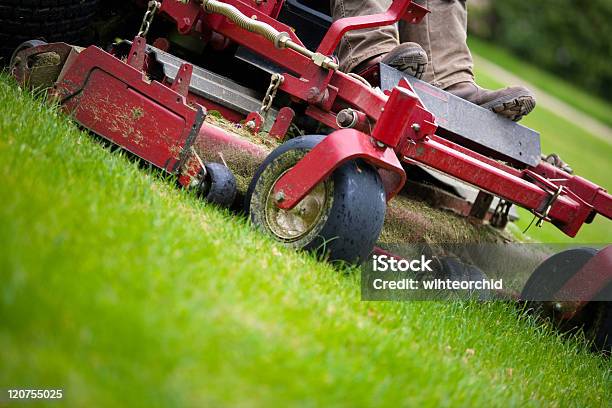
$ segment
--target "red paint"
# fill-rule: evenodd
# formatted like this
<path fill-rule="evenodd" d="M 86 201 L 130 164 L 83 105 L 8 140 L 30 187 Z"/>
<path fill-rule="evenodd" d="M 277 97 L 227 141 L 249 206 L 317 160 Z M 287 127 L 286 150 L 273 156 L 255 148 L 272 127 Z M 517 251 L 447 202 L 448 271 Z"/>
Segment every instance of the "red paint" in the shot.
<path fill-rule="evenodd" d="M 574 236 L 584 222 L 597 213 L 612 218 L 612 197 L 602 188 L 580 177 L 567 174 L 545 163 L 530 169 L 516 169 L 435 135 L 435 119 L 420 102 L 413 99 L 408 85 L 403 82 L 386 97 L 344 72 L 327 70 L 315 65 L 309 58 L 289 49 L 279 49 L 261 35 L 248 32 L 221 15 L 206 13 L 194 2 L 184 3 L 167 1 L 162 3 L 161 13 L 176 23 L 180 32 L 207 31 L 243 45 L 273 62 L 284 69 L 281 90 L 307 106 L 306 114 L 335 128 L 335 117 L 339 109 L 350 108 L 360 112 L 360 123 L 368 123 L 368 129 L 342 129 L 331 134 L 279 180 L 274 191 L 283 189 L 287 199 L 278 206 L 289 209 L 312 188 L 346 160 L 362 158 L 380 169 L 396 175 L 396 181 L 387 183 L 387 194 L 390 199 L 403 184 L 406 176 L 398 159 L 428 166 L 535 212 L 542 213 L 550 203 L 548 219 L 568 235 Z M 185 155 L 189 132 L 196 123 L 197 110 L 186 105 L 184 94 L 190 102 L 202 100 L 178 87 L 176 92 L 163 84 L 145 81 L 147 66 L 143 39 L 136 38 L 127 64 L 94 47 L 89 47 L 68 63 L 67 70 L 56 91 L 67 110 L 75 112 L 77 120 L 85 126 L 168 171 L 175 171 L 178 162 L 175 153 L 177 146 Z M 417 21 L 426 13 L 408 0 L 395 0 L 388 11 L 375 16 L 356 17 L 335 21 L 318 50 L 327 56 L 333 51 L 341 35 L 348 30 L 397 22 L 407 11 L 411 12 L 409 20 Z M 274 19 L 280 2 L 269 1 L 258 5 L 252 1 L 226 0 L 242 12 L 289 34 L 293 41 L 302 44 L 290 28 Z M 128 124 L 117 120 L 116 111 L 135 113 Z M 563 192 L 550 204 L 551 195 L 563 185 Z M 229 118 L 235 120 L 230 109 L 220 110 Z M 160 140 L 160 133 L 169 137 L 168 142 Z M 26 78 L 27 74 L 17 71 L 16 76 Z M 140 132 L 142 137 L 125 137 Z M 140 118 L 139 107 L 145 114 Z M 376 141 L 386 146 L 381 149 Z M 211 130 L 205 126 L 204 133 Z"/>
<path fill-rule="evenodd" d="M 191 153 L 190 149 L 203 119 L 203 110 L 201 106 L 190 107 L 185 102 L 185 97 L 159 82 L 145 80 L 143 72 L 94 46 L 82 51 L 65 70 L 64 75 L 53 90 L 53 94 L 70 114 L 82 125 L 167 172 L 181 176 L 196 170 L 189 164 Z M 138 66 L 143 60 L 139 54 L 143 44 L 135 41 L 132 49 L 136 48 L 133 63 Z M 191 65 L 183 65 L 184 75 L 191 74 Z M 189 83 L 189 77 L 185 76 L 185 81 Z"/>
<path fill-rule="evenodd" d="M 554 296 L 553 298 L 561 301 L 568 300 L 580 302 L 582 307 L 586 301 L 593 300 L 600 291 L 612 282 L 612 244 L 602 249 L 581 268 L 577 273 L 572 276 Z"/>
<path fill-rule="evenodd" d="M 295 116 L 295 112 L 289 107 L 284 107 L 279 110 L 276 118 L 274 123 L 270 130 L 269 135 L 281 141 L 284 140 L 287 133 Z"/>
<path fill-rule="evenodd" d="M 419 23 L 422 19 L 429 11 L 409 0 L 394 0 L 388 10 L 384 13 L 366 16 L 349 17 L 336 20 L 331 26 L 316 51 L 326 55 L 331 55 L 339 43 L 342 37 L 346 32 L 358 29 L 376 27 L 394 24 L 405 16 L 409 23 Z"/>
<path fill-rule="evenodd" d="M 375 146 L 368 135 L 353 129 L 340 129 L 327 136 L 313 149 L 309 152 L 289 171 L 278 180 L 274 187 L 275 194 L 282 191 L 285 197 L 284 201 L 278 203 L 279 208 L 291 209 L 302 199 L 320 182 L 327 177 L 338 167 L 350 160 L 363 159 L 376 167 L 390 171 L 398 175 L 397 182 L 387 188 L 387 201 L 397 194 L 405 183 L 406 177 L 405 173 L 393 150 L 387 147 L 382 148 Z"/>

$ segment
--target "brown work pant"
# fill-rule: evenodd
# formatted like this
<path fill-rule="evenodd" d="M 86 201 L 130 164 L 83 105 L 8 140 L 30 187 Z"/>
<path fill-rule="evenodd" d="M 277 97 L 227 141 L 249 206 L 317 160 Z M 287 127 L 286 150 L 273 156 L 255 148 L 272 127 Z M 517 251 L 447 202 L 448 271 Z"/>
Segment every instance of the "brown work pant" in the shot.
<path fill-rule="evenodd" d="M 473 81 L 473 66 L 472 57 L 467 45 L 467 12 L 465 0 L 415 0 L 415 2 L 429 9 L 429 13 L 420 24 L 409 24 L 401 21 L 398 29 L 394 26 L 357 30 L 346 33 L 337 49 L 342 70 L 348 72 L 365 60 L 388 52 L 401 42 L 415 42 L 422 46 L 427 53 L 430 62 L 422 79 L 443 89 L 460 82 Z M 392 2 L 388 0 L 331 0 L 331 11 L 334 19 L 353 16 L 374 14 L 384 12 Z"/>

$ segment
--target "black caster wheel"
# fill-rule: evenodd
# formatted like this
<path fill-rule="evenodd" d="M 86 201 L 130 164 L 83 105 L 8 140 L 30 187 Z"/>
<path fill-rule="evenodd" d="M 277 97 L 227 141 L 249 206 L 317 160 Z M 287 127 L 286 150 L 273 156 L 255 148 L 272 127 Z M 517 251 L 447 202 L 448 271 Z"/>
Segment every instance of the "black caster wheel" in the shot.
<path fill-rule="evenodd" d="M 204 198 L 208 202 L 223 207 L 229 207 L 233 204 L 237 191 L 236 180 L 230 169 L 219 163 L 210 162 L 205 164 L 206 174 L 201 181 L 198 187 L 200 196 Z"/>
<path fill-rule="evenodd" d="M 594 301 L 590 301 L 575 315 L 570 319 L 563 319 L 562 303 L 552 301 L 553 295 L 559 291 L 569 279 L 573 276 L 592 258 L 597 254 L 598 250 L 593 248 L 575 248 L 558 253 L 545 260 L 535 270 L 526 283 L 521 294 L 521 298 L 527 301 L 527 310 L 553 322 L 561 332 L 570 333 L 580 330 L 584 331 L 585 337 L 591 341 L 593 350 L 609 355 L 612 349 L 612 302 L 598 301 L 599 299 L 612 299 L 612 284 L 607 285 L 596 297 Z M 560 311 L 557 306 L 561 306 Z"/>
<path fill-rule="evenodd" d="M 303 157 L 322 140 L 324 136 L 302 136 L 290 140 L 273 151 L 260 166 L 252 180 L 245 198 L 245 207 L 249 213 L 253 224 L 275 239 L 289 247 L 313 251 L 331 261 L 345 261 L 351 263 L 361 263 L 369 256 L 382 229 L 386 208 L 385 191 L 377 170 L 366 162 L 359 160 L 349 162 L 335 170 L 329 178 L 318 185 L 299 203 L 290 211 L 282 210 L 276 206 L 273 196 L 273 188 L 278 179 L 296 164 Z"/>

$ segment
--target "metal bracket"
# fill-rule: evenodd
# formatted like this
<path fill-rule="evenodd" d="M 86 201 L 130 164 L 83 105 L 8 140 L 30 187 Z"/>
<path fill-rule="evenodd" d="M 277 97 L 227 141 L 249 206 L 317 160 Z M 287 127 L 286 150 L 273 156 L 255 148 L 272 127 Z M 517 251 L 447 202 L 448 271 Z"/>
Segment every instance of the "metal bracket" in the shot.
<path fill-rule="evenodd" d="M 550 210 L 555 202 L 564 190 L 564 186 L 559 186 L 557 190 L 553 193 L 545 205 L 544 209 L 541 213 L 536 210 L 533 210 L 534 215 L 538 218 L 536 225 L 537 227 L 541 227 L 543 223 L 548 217 Z"/>
<path fill-rule="evenodd" d="M 133 41 L 131 47 L 127 60 L 127 64 L 140 71 L 143 71 L 146 53 L 146 40 L 142 37 L 136 36 Z"/>
<path fill-rule="evenodd" d="M 384 185 L 388 201 L 399 192 L 405 183 L 406 175 L 395 153 L 391 148 L 375 146 L 371 138 L 367 135 L 354 129 L 340 129 L 327 136 L 309 152 L 291 169 L 284 174 L 276 183 L 274 187 L 274 194 L 281 194 L 284 199 L 277 203 L 278 207 L 287 210 L 293 208 L 300 201 L 320 182 L 329 176 L 338 167 L 350 160 L 362 159 L 371 164 L 375 167 L 392 173 L 398 177 L 384 178 L 390 182 Z"/>
<path fill-rule="evenodd" d="M 179 69 L 176 76 L 175 80 L 172 82 L 171 87 L 173 90 L 184 97 L 188 97 L 190 83 L 193 70 L 193 66 L 188 63 L 183 63 Z"/>
<path fill-rule="evenodd" d="M 501 199 L 499 199 L 498 203 L 491 217 L 489 222 L 493 227 L 503 229 L 507 224 L 509 220 L 509 215 L 512 204 L 511 202 Z"/>
<path fill-rule="evenodd" d="M 294 110 L 289 107 L 284 107 L 279 110 L 278 116 L 277 114 L 275 121 L 270 130 L 270 135 L 280 141 L 284 140 L 289 129 L 295 116 Z"/>
<path fill-rule="evenodd" d="M 324 55 L 331 55 L 336 48 L 344 34 L 349 31 L 365 28 L 373 28 L 397 23 L 400 19 L 405 18 L 411 23 L 420 21 L 428 11 L 409 0 L 394 0 L 386 12 L 372 15 L 349 17 L 339 19 L 334 22 L 329 28 L 316 51 Z"/>

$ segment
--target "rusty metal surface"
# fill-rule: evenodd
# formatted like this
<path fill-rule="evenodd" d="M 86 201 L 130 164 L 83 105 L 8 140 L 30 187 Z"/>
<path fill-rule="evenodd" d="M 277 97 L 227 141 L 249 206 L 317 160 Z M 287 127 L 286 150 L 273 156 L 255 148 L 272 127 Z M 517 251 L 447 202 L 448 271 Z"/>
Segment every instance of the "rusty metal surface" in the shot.
<path fill-rule="evenodd" d="M 71 114 L 79 123 L 96 133 L 169 173 L 180 175 L 191 167 L 187 163 L 190 150 L 204 118 L 203 108 L 187 106 L 185 97 L 158 82 L 146 80 L 139 69 L 127 64 L 96 47 L 89 47 L 80 53 L 66 70 L 54 91 L 55 96 L 63 106 L 64 110 Z M 135 41 L 133 46 L 136 53 L 144 48 L 142 43 Z M 140 58 L 137 54 L 133 63 L 140 64 Z"/>

